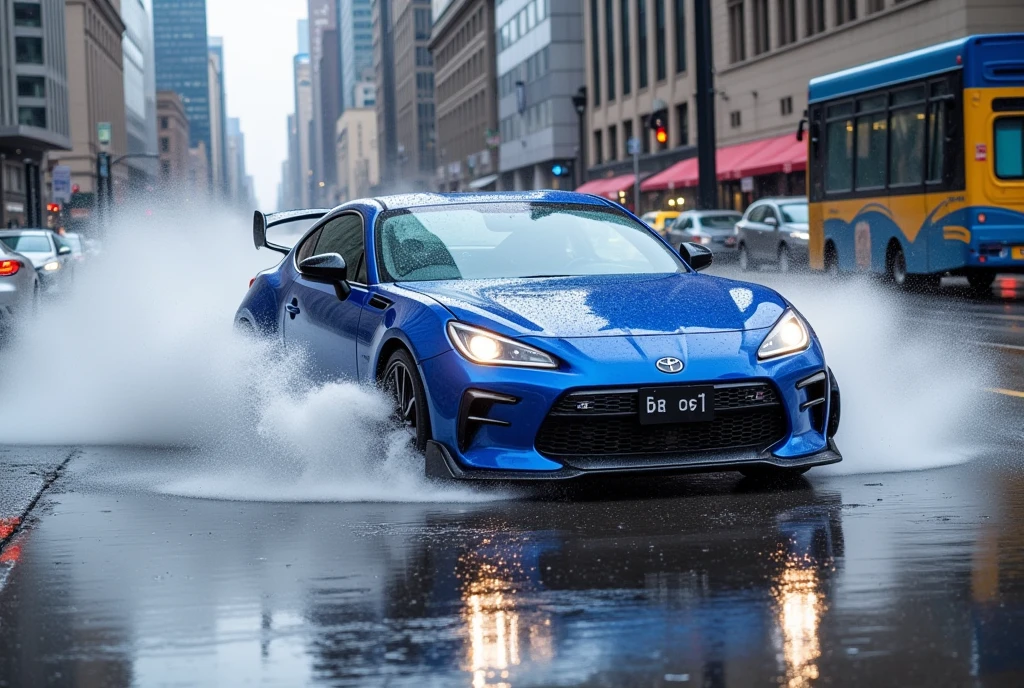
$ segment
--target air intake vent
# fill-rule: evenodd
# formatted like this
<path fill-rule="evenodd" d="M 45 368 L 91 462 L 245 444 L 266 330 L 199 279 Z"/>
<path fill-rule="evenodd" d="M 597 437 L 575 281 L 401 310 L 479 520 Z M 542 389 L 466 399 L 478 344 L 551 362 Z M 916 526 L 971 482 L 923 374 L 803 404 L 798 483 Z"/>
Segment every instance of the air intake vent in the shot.
<path fill-rule="evenodd" d="M 1011 81 L 1015 82 L 1024 81 L 1024 61 L 1005 60 L 1007 61 L 991 61 L 984 64 L 985 78 L 994 81 Z"/>

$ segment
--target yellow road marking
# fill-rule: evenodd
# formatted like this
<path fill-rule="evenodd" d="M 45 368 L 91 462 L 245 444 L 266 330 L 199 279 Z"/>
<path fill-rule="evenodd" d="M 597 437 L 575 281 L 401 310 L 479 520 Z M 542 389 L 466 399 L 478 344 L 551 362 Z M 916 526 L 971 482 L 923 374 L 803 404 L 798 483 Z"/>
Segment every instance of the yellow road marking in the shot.
<path fill-rule="evenodd" d="M 1024 392 L 1019 391 L 996 388 L 990 388 L 986 391 L 1014 397 L 1024 398 Z"/>

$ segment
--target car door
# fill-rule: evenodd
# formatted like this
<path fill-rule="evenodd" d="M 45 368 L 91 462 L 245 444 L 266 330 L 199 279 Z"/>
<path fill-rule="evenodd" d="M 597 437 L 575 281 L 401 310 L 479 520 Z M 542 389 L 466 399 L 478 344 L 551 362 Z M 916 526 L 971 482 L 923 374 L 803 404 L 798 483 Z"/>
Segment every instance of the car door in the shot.
<path fill-rule="evenodd" d="M 741 238 L 752 260 L 757 260 L 761 258 L 761 253 L 759 248 L 759 244 L 763 238 L 763 226 L 761 222 L 764 216 L 765 209 L 763 204 L 757 204 L 748 209 L 745 218 L 740 222 L 741 232 Z"/>
<path fill-rule="evenodd" d="M 674 247 L 678 247 L 682 243 L 692 241 L 692 232 L 694 225 L 694 221 L 692 217 L 680 217 L 672 226 L 669 233 L 669 241 Z"/>
<path fill-rule="evenodd" d="M 313 233 L 299 246 L 295 254 L 296 266 L 307 257 L 337 252 L 346 262 L 351 290 L 347 298 L 340 299 L 335 285 L 310 279 L 297 272 L 296 277 L 286 294 L 283 321 L 284 340 L 287 347 L 304 351 L 309 358 L 310 365 L 325 379 L 357 380 L 357 342 L 360 316 L 367 299 L 365 255 L 365 223 L 362 215 L 353 210 L 334 217 Z"/>
<path fill-rule="evenodd" d="M 64 238 L 57 234 L 52 234 L 51 238 L 54 245 L 54 254 L 55 258 L 60 265 L 60 273 L 64 281 L 70 281 L 73 277 L 73 250 L 71 246 Z"/>
<path fill-rule="evenodd" d="M 767 261 L 776 261 L 778 258 L 778 250 L 780 234 L 779 231 L 781 220 L 780 216 L 776 208 L 771 204 L 765 204 L 761 225 L 762 227 L 759 259 Z"/>

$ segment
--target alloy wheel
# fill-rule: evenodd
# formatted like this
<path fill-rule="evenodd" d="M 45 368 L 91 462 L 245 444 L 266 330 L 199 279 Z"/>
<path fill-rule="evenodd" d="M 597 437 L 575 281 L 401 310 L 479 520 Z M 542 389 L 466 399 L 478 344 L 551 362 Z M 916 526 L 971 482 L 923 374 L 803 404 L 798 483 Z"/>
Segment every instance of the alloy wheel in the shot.
<path fill-rule="evenodd" d="M 403 426 L 415 429 L 417 412 L 415 386 L 410 372 L 404 363 L 400 361 L 394 361 L 389 369 L 386 378 L 387 389 L 396 403 L 395 417 Z"/>

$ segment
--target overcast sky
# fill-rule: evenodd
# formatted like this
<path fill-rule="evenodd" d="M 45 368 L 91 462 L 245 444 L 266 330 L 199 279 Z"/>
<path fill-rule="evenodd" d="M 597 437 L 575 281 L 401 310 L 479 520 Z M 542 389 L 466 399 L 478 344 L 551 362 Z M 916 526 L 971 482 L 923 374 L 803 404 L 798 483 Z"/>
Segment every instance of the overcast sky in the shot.
<path fill-rule="evenodd" d="M 292 58 L 297 51 L 297 21 L 307 16 L 307 0 L 207 0 L 208 35 L 224 37 L 227 113 L 229 117 L 239 117 L 246 140 L 246 162 L 248 171 L 254 178 L 257 201 L 262 210 L 275 210 L 281 165 L 287 153 L 287 116 L 293 109 Z"/>

